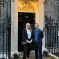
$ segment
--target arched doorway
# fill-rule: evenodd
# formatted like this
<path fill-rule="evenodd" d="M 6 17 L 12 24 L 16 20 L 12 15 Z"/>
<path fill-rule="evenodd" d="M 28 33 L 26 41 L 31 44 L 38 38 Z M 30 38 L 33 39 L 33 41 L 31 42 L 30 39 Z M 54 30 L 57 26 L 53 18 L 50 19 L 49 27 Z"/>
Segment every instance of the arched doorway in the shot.
<path fill-rule="evenodd" d="M 20 11 L 19 11 L 18 7 L 21 2 L 27 2 L 25 1 L 29 2 L 31 3 L 29 4 L 32 4 L 34 8 L 34 11 L 26 11 L 25 12 L 34 13 L 35 13 L 35 22 L 39 24 L 39 28 L 43 30 L 44 25 L 45 27 L 44 22 L 44 3 L 43 5 L 42 0 L 37 0 L 39 1 L 35 0 L 37 1 L 33 0 L 30 1 L 28 0 L 23 1 L 25 0 L 23 0 L 19 1 L 21 0 L 17 1 L 19 0 L 14 0 L 11 4 L 11 17 L 12 15 L 11 20 L 11 24 L 12 22 L 11 27 L 11 53 L 13 56 L 13 53 L 18 52 L 18 12 L 23 12 L 25 11 Z M 45 40 L 45 38 L 42 39 Z M 44 42 L 43 45 L 45 45 Z"/>

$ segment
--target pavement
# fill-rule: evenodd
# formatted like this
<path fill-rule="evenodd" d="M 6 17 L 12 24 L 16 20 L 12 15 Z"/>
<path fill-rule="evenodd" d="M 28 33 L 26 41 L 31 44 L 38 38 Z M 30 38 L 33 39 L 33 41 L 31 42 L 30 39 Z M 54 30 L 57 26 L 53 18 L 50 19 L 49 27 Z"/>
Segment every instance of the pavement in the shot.
<path fill-rule="evenodd" d="M 42 56 L 42 59 L 56 59 L 50 56 Z M 30 58 L 28 59 L 35 59 L 35 56 L 30 56 Z M 19 57 L 19 59 L 23 59 L 23 57 Z"/>
<path fill-rule="evenodd" d="M 43 59 L 56 59 L 50 56 L 47 56 L 43 55 L 42 58 Z M 30 58 L 28 59 L 35 59 L 35 55 L 30 55 Z M 23 56 L 19 56 L 19 58 L 17 59 L 23 59 Z M 13 59 L 15 58 L 10 58 Z M 6 58 L 5 57 L 5 59 L 6 59 Z M 7 59 L 8 59 L 8 58 L 7 57 Z"/>

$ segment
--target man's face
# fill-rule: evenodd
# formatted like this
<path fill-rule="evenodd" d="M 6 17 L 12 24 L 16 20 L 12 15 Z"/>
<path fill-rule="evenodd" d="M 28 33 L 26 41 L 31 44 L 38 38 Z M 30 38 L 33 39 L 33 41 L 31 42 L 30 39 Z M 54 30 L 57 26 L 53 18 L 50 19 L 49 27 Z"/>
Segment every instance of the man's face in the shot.
<path fill-rule="evenodd" d="M 37 24 L 35 24 L 35 29 L 38 29 L 39 25 Z"/>

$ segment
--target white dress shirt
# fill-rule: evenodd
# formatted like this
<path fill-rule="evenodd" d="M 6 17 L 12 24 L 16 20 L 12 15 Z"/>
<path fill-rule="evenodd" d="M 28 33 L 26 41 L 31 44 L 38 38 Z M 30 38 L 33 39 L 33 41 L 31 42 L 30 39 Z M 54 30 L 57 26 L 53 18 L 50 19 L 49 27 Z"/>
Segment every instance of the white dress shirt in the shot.
<path fill-rule="evenodd" d="M 28 39 L 32 38 L 31 37 L 31 31 L 29 30 L 27 30 Z"/>

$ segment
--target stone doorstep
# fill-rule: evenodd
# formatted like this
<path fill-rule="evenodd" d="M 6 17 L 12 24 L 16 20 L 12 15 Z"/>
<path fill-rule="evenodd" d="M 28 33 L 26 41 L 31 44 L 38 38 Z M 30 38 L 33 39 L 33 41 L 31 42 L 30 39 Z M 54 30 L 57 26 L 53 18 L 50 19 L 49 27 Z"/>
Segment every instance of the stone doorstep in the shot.
<path fill-rule="evenodd" d="M 35 54 L 35 52 L 34 51 L 30 51 L 30 56 L 36 55 Z M 23 52 L 20 52 L 18 53 L 19 57 L 23 57 Z"/>
<path fill-rule="evenodd" d="M 59 59 L 58 57 L 50 53 L 49 54 L 50 56 L 56 59 Z M 30 56 L 34 56 L 35 54 L 34 50 L 32 51 L 30 51 Z M 23 57 L 23 52 L 16 53 L 19 55 L 19 57 Z"/>
<path fill-rule="evenodd" d="M 19 57 L 23 57 L 23 52 L 19 52 L 15 54 L 19 55 Z M 34 56 L 35 54 L 35 52 L 34 51 L 30 51 L 30 56 Z M 10 57 L 13 59 L 13 55 Z"/>
<path fill-rule="evenodd" d="M 55 58 L 53 59 L 59 59 L 59 58 L 53 55 L 53 57 L 51 53 L 49 59 L 51 57 Z M 32 57 L 36 55 L 34 54 L 29 56 L 31 57 L 32 55 Z M 22 58 L 24 56 L 19 56 L 19 58 Z M 44 56 L 43 55 L 43 57 L 44 57 Z"/>

